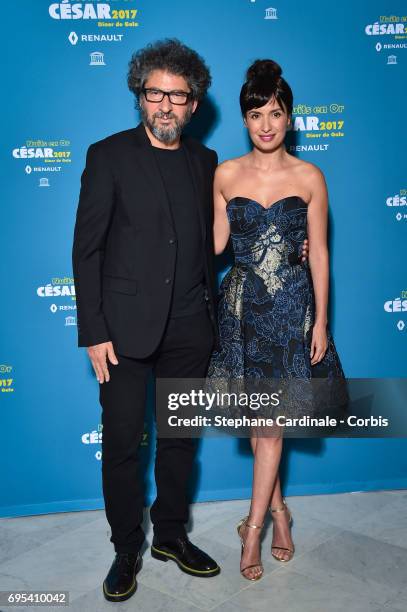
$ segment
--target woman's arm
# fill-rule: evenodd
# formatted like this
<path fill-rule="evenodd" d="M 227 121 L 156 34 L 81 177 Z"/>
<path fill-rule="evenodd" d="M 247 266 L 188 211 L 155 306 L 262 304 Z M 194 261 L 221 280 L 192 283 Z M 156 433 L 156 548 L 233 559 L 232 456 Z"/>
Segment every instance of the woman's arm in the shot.
<path fill-rule="evenodd" d="M 228 218 L 227 219 L 226 206 L 227 202 L 222 192 L 222 185 L 224 177 L 224 172 L 223 163 L 216 169 L 214 180 L 214 246 L 215 254 L 217 255 L 223 252 L 227 245 L 230 234 L 230 228 Z"/>
<path fill-rule="evenodd" d="M 308 214 L 309 262 L 314 289 L 316 310 L 311 351 L 311 361 L 312 365 L 322 360 L 327 348 L 327 336 L 326 332 L 329 285 L 329 256 L 327 244 L 328 198 L 327 187 L 323 173 L 314 165 L 310 174 L 310 188 L 312 195 L 308 208 Z"/>

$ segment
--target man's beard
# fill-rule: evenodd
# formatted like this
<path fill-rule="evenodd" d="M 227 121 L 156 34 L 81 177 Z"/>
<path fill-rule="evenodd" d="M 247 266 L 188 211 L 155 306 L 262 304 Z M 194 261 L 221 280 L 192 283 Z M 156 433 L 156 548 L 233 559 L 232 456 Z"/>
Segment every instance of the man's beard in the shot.
<path fill-rule="evenodd" d="M 192 115 L 192 105 L 189 103 L 187 111 L 183 119 L 179 119 L 173 112 L 166 113 L 159 111 L 155 113 L 150 117 L 148 115 L 142 103 L 140 103 L 140 112 L 143 123 L 147 126 L 154 136 L 161 142 L 165 144 L 171 144 L 179 139 L 186 124 L 189 122 Z M 153 121 L 157 118 L 162 118 L 164 117 L 174 119 L 175 125 L 161 126 L 156 125 Z"/>

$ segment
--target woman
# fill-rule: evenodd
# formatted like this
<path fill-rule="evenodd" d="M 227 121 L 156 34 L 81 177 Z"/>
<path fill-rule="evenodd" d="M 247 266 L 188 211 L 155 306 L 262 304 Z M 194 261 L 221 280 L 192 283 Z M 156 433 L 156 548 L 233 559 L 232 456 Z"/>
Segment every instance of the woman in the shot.
<path fill-rule="evenodd" d="M 313 164 L 298 159 L 286 152 L 284 140 L 292 119 L 293 97 L 291 89 L 281 74 L 281 67 L 272 60 L 258 60 L 248 69 L 247 80 L 241 89 L 240 102 L 244 122 L 253 145 L 250 153 L 224 162 L 217 168 L 214 184 L 214 200 L 215 212 L 214 231 L 215 253 L 223 252 L 231 236 L 236 263 L 224 278 L 220 288 L 219 315 L 220 345 L 212 355 L 207 379 L 248 380 L 296 379 L 307 383 L 314 378 L 324 378 L 332 394 L 332 380 L 344 380 L 342 368 L 327 323 L 328 277 L 327 221 L 328 201 L 326 184 L 322 172 Z M 272 512 L 273 526 L 272 555 L 280 561 L 289 561 L 295 552 L 291 534 L 291 514 L 282 496 L 278 471 L 282 447 L 282 428 L 274 427 L 273 435 L 263 435 L 253 429 L 251 442 L 254 458 L 253 490 L 249 515 L 238 524 L 238 531 L 242 545 L 240 570 L 244 578 L 258 580 L 263 572 L 260 556 L 260 534 L 267 508 Z M 304 414 L 316 414 L 320 408 L 304 396 L 295 409 Z M 309 264 L 300 258 L 303 241 L 309 237 Z"/>

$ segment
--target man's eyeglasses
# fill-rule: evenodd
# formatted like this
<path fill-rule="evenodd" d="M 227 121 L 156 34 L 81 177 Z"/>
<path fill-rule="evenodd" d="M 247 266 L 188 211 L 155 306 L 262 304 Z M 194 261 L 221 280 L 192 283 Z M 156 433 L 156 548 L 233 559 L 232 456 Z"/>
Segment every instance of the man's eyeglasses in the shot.
<path fill-rule="evenodd" d="M 153 88 L 143 88 L 142 91 L 147 101 L 152 102 L 160 102 L 163 100 L 164 96 L 168 96 L 171 103 L 175 105 L 185 105 L 190 100 L 192 92 L 179 91 L 175 90 L 166 92 L 162 90 Z"/>

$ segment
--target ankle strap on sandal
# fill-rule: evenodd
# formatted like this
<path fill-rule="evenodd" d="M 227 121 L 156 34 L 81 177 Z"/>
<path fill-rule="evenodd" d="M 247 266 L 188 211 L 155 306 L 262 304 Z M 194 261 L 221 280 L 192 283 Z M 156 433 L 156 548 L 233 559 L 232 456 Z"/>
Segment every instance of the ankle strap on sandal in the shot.
<path fill-rule="evenodd" d="M 261 529 L 263 526 L 263 524 L 259 526 L 248 522 L 248 518 L 250 518 L 247 516 L 243 523 L 243 525 L 248 527 L 250 528 L 257 529 Z"/>
<path fill-rule="evenodd" d="M 286 503 L 285 499 L 283 499 L 283 506 L 279 508 L 274 508 L 270 507 L 270 511 L 273 512 L 280 512 L 284 511 L 289 508 L 288 507 Z"/>

